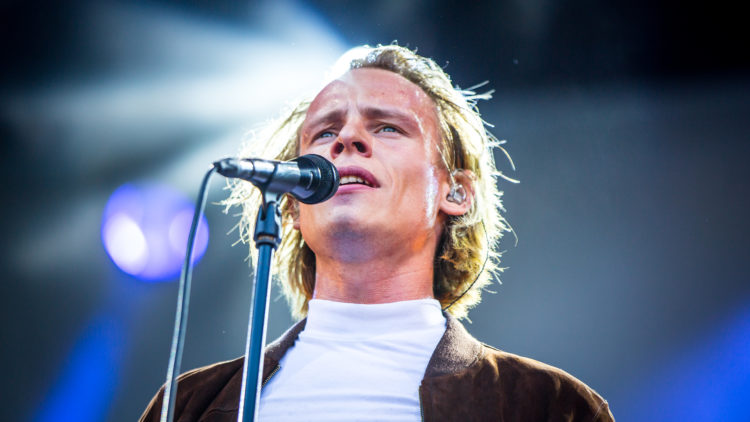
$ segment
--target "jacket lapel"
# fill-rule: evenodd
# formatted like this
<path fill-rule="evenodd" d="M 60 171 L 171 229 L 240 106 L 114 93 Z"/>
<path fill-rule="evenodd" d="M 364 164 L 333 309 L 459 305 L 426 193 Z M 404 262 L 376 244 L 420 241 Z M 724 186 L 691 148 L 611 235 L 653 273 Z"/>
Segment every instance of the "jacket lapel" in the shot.
<path fill-rule="evenodd" d="M 470 335 L 459 321 L 449 314 L 445 313 L 446 321 L 446 331 L 436 347 L 426 369 L 424 377 L 425 379 L 448 374 L 454 374 L 464 370 L 471 366 L 481 358 L 482 352 L 482 346 L 480 342 Z"/>
<path fill-rule="evenodd" d="M 263 384 L 267 381 L 269 376 L 273 373 L 281 359 L 285 354 L 294 344 L 300 333 L 304 328 L 306 324 L 306 319 L 303 319 L 292 326 L 281 336 L 273 342 L 266 346 L 264 353 L 263 380 Z"/>

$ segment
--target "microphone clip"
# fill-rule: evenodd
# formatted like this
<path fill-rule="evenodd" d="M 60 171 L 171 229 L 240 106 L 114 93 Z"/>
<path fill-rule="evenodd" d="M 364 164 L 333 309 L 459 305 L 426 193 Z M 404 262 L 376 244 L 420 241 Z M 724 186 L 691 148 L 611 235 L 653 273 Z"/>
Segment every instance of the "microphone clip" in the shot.
<path fill-rule="evenodd" d="M 258 210 L 253 238 L 257 247 L 264 244 L 270 245 L 274 250 L 278 247 L 281 241 L 281 218 L 278 206 L 278 201 L 272 201 L 266 202 L 264 194 L 264 203 Z"/>

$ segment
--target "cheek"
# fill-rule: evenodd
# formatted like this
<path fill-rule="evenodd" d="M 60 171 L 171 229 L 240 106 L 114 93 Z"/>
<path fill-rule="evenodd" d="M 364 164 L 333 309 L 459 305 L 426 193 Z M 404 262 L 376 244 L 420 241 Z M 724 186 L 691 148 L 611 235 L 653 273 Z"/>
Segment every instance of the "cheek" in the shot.
<path fill-rule="evenodd" d="M 439 181 L 434 169 L 430 168 L 431 169 L 425 169 L 426 184 L 424 192 L 425 216 L 428 220 L 432 218 L 436 215 L 436 211 L 438 207 L 439 185 L 440 187 Z"/>
<path fill-rule="evenodd" d="M 325 156 L 330 149 L 330 143 L 326 142 L 315 142 L 313 143 L 309 143 L 300 145 L 297 149 L 298 151 L 298 155 L 303 155 L 313 153 L 320 155 Z"/>
<path fill-rule="evenodd" d="M 307 223 L 315 218 L 309 214 L 310 211 L 308 207 L 303 205 L 299 207 L 299 212 L 297 221 L 298 227 L 304 238 L 307 230 L 304 230 L 309 226 Z"/>

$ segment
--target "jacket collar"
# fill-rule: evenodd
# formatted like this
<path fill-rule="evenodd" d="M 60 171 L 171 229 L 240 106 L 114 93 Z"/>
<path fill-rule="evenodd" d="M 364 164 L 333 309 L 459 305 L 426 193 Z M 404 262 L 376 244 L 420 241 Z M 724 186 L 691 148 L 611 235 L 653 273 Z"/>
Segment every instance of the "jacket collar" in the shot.
<path fill-rule="evenodd" d="M 461 323 L 455 318 L 446 312 L 443 313 L 446 318 L 446 331 L 436 347 L 426 369 L 424 378 L 435 377 L 448 374 L 454 374 L 462 371 L 471 366 L 481 358 L 482 350 L 482 346 L 480 342 L 470 335 Z"/>
<path fill-rule="evenodd" d="M 274 341 L 266 346 L 264 353 L 264 358 L 262 376 L 262 384 L 265 384 L 273 373 L 277 370 L 281 359 L 294 344 L 300 333 L 304 329 L 306 322 L 306 318 L 291 326 L 287 331 Z"/>
<path fill-rule="evenodd" d="M 306 323 L 306 318 L 296 323 L 292 326 L 283 334 L 265 348 L 265 357 L 274 360 L 277 364 L 286 353 L 294 344 L 299 335 L 304 328 Z"/>

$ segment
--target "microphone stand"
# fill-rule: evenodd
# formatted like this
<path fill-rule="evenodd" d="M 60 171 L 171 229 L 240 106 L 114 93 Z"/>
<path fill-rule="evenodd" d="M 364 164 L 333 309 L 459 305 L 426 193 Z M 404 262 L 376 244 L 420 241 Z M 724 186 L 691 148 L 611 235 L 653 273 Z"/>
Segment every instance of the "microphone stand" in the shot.
<path fill-rule="evenodd" d="M 280 213 L 278 207 L 281 195 L 267 194 L 264 189 L 262 193 L 263 203 L 260 207 L 257 216 L 254 237 L 258 251 L 258 257 L 256 266 L 253 299 L 246 346 L 238 418 L 238 422 L 249 422 L 257 419 L 262 379 L 263 359 L 262 351 L 265 344 L 267 319 L 267 309 L 269 301 L 271 261 L 273 252 L 278 246 L 281 240 L 280 231 Z"/>

